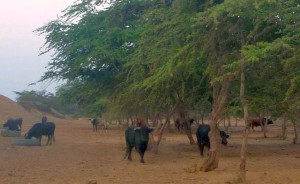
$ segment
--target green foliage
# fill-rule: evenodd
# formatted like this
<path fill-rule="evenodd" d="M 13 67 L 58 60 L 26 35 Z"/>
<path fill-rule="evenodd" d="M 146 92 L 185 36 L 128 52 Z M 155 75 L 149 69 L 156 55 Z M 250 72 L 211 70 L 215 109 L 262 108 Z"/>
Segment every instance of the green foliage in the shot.
<path fill-rule="evenodd" d="M 140 0 L 106 1 L 111 5 L 104 10 L 99 10 L 99 2 L 102 6 L 105 1 L 89 0 L 82 0 L 66 9 L 63 16 L 37 29 L 37 33 L 46 35 L 46 41 L 41 54 L 50 51 L 54 52 L 53 59 L 48 66 L 48 70 L 41 80 L 52 79 L 62 79 L 68 81 L 58 92 L 59 97 L 69 103 L 76 104 L 80 107 L 81 113 L 93 115 L 100 115 L 109 111 L 119 117 L 128 117 L 138 115 L 149 116 L 159 112 L 163 113 L 175 109 L 182 111 L 192 111 L 197 110 L 207 113 L 207 109 L 211 109 L 212 90 L 221 89 L 221 86 L 229 81 L 233 84 L 229 92 L 229 99 L 224 114 L 241 115 L 241 104 L 237 102 L 239 94 L 239 74 L 244 68 L 247 82 L 246 89 L 246 97 L 249 102 L 251 115 L 262 113 L 278 116 L 298 107 L 300 103 L 299 87 L 300 79 L 300 55 L 299 43 L 300 37 L 300 13 L 299 2 L 295 0 L 280 1 L 276 0 L 229 0 L 225 1 L 197 0 L 156 0 L 152 1 Z"/>

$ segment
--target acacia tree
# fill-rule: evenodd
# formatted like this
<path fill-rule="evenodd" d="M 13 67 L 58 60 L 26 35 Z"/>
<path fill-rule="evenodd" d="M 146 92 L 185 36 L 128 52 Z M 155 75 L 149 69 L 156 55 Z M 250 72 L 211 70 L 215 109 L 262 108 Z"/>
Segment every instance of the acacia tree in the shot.
<path fill-rule="evenodd" d="M 246 177 L 246 160 L 245 155 L 247 142 L 247 138 L 249 133 L 248 110 L 248 105 L 249 105 L 260 111 L 271 112 L 278 115 L 283 113 L 282 100 L 283 102 L 284 92 L 287 88 L 285 74 L 282 69 L 281 61 L 287 57 L 289 57 L 289 47 L 280 40 L 285 36 L 281 31 L 286 26 L 282 24 L 281 9 L 281 2 L 260 1 L 259 3 L 253 3 L 253 1 L 241 1 L 234 4 L 240 6 L 237 10 L 243 10 L 238 15 L 243 25 L 239 26 L 240 32 L 241 54 L 242 59 L 238 62 L 240 66 L 241 79 L 240 96 L 244 110 L 244 118 L 246 126 L 242 144 L 241 153 L 240 173 L 238 177 L 239 181 L 245 181 Z M 246 70 L 244 69 L 250 69 L 251 75 L 247 72 L 251 82 L 248 83 L 250 87 L 248 87 L 247 94 L 249 101 L 246 98 L 245 93 L 246 87 L 245 78 Z M 259 14 L 255 14 L 256 18 L 251 17 L 251 13 L 256 9 L 260 9 Z M 265 85 L 267 78 L 270 85 Z M 264 90 L 257 92 L 254 88 Z M 268 70 L 259 70 L 262 68 L 268 68 Z M 252 70 L 253 66 L 254 66 L 256 70 Z M 268 16 L 268 20 L 264 18 Z M 258 70 L 258 73 L 253 72 Z M 249 65 L 250 62 L 253 65 Z"/>
<path fill-rule="evenodd" d="M 218 8 L 220 6 L 215 6 L 215 7 L 203 12 L 199 14 L 196 25 L 198 30 L 196 31 L 195 38 L 196 43 L 200 48 L 203 53 L 203 57 L 202 59 L 208 63 L 206 73 L 209 78 L 212 91 L 212 95 L 213 101 L 212 106 L 210 126 L 211 128 L 209 135 L 210 139 L 211 147 L 209 151 L 209 156 L 204 162 L 201 168 L 202 171 L 209 171 L 214 169 L 218 167 L 219 156 L 218 155 L 218 146 L 217 142 L 218 138 L 218 121 L 222 113 L 228 96 L 228 93 L 233 77 L 224 70 L 223 66 L 233 61 L 236 56 L 235 51 L 235 46 L 231 42 L 235 35 L 228 33 L 230 32 L 229 25 L 221 20 L 223 17 L 215 17 L 215 14 L 219 11 Z"/>
<path fill-rule="evenodd" d="M 300 96 L 300 73 L 298 69 L 300 65 L 300 45 L 299 41 L 300 33 L 300 12 L 299 8 L 300 4 L 299 1 L 291 0 L 284 2 L 281 10 L 282 15 L 285 25 L 285 30 L 284 28 L 285 35 L 282 39 L 281 44 L 286 44 L 290 52 L 287 52 L 288 57 L 285 57 L 282 63 L 283 63 L 285 71 L 288 73 L 287 79 L 289 80 L 289 87 L 286 93 L 284 100 L 284 105 L 287 109 L 286 113 L 286 117 L 291 120 L 294 126 L 295 137 L 293 141 L 294 145 L 297 141 L 297 123 L 299 126 L 299 122 L 295 121 L 298 117 L 294 114 L 299 114 Z M 280 45 L 280 42 L 275 45 Z"/>
<path fill-rule="evenodd" d="M 203 78 L 203 67 L 199 61 L 195 56 L 195 52 L 191 52 L 188 48 L 189 36 L 191 34 L 190 23 L 190 17 L 196 14 L 197 9 L 193 10 L 197 1 L 190 1 L 186 2 L 178 0 L 174 2 L 172 6 L 164 3 L 159 3 L 155 8 L 148 11 L 143 17 L 146 23 L 144 30 L 141 35 L 141 39 L 136 44 L 137 48 L 130 56 L 129 62 L 126 65 L 128 73 L 125 73 L 127 80 L 121 88 L 129 92 L 134 96 L 140 92 L 146 94 L 146 98 L 139 98 L 139 104 L 151 108 L 150 111 L 155 112 L 160 109 L 168 108 L 170 112 L 174 111 L 179 114 L 183 114 L 183 122 L 187 115 L 187 111 L 193 105 L 189 103 L 192 99 L 199 98 L 202 94 L 193 89 L 196 80 Z M 195 143 L 191 134 L 190 128 L 186 132 L 191 144 Z M 198 87 L 205 84 L 198 83 Z"/>
<path fill-rule="evenodd" d="M 82 105 L 86 105 L 94 103 L 96 107 L 100 99 L 106 98 L 112 94 L 116 85 L 120 83 L 123 79 L 117 77 L 123 70 L 123 66 L 126 60 L 126 56 L 133 52 L 136 40 L 139 39 L 140 26 L 138 20 L 144 10 L 151 6 L 152 2 L 146 3 L 139 1 L 124 1 L 120 2 L 116 1 L 108 1 L 112 5 L 105 10 L 97 10 L 97 3 L 104 3 L 104 1 L 93 1 L 81 1 L 65 10 L 63 16 L 54 21 L 52 21 L 36 30 L 40 34 L 46 35 L 46 41 L 41 54 L 51 51 L 54 53 L 51 61 L 48 65 L 48 70 L 41 79 L 41 81 L 49 79 L 65 80 L 69 86 L 74 86 L 71 90 L 75 102 Z M 84 88 L 84 93 L 88 93 L 91 95 L 82 95 L 83 91 L 79 90 L 73 90 L 77 87 Z"/>

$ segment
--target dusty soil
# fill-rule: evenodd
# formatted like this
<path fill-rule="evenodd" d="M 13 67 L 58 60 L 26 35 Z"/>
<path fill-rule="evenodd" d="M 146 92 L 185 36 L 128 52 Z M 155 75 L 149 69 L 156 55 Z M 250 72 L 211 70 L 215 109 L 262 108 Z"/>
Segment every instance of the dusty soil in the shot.
<path fill-rule="evenodd" d="M 165 133 L 159 149 L 159 154 L 153 154 L 150 150 L 146 152 L 145 159 L 145 164 L 139 163 L 139 157 L 137 153 L 133 151 L 133 161 L 122 160 L 125 152 L 124 130 L 120 128 L 111 128 L 106 131 L 93 132 L 91 124 L 86 119 L 74 120 L 64 120 L 54 119 L 57 126 L 56 131 L 56 141 L 54 145 L 46 146 L 46 138 L 44 137 L 42 141 L 42 146 L 35 147 L 17 146 L 11 145 L 13 138 L 0 137 L 0 184 L 84 184 L 95 179 L 98 184 L 115 183 L 132 183 L 161 184 L 170 183 L 191 184 L 195 183 L 216 184 L 233 184 L 236 177 L 239 166 L 239 160 L 240 146 L 242 134 L 242 127 L 233 127 L 228 146 L 221 146 L 219 167 L 214 171 L 205 173 L 199 171 L 193 172 L 195 168 L 199 167 L 205 158 L 200 157 L 196 146 L 189 145 L 187 137 L 183 134 L 175 133 Z M 289 126 L 289 137 L 285 140 L 281 140 L 277 137 L 280 132 L 280 124 L 276 124 L 268 127 L 268 138 L 264 139 L 262 133 L 258 129 L 250 134 L 249 145 L 247 153 L 247 183 L 278 184 L 300 184 L 300 145 L 292 145 L 292 130 Z M 34 117 L 29 121 L 24 121 L 23 134 L 32 126 Z M 5 115 L 0 113 L 0 117 Z"/>

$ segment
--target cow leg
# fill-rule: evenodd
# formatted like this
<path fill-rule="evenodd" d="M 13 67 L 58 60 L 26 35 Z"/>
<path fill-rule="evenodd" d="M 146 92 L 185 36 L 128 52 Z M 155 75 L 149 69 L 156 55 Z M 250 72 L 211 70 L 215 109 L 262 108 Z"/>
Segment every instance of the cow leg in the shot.
<path fill-rule="evenodd" d="M 127 146 L 128 158 L 129 161 L 132 161 L 131 152 L 133 147 L 129 146 Z"/>
<path fill-rule="evenodd" d="M 100 132 L 102 135 L 103 130 L 104 132 L 104 128 L 101 124 L 100 127 L 101 125 L 100 130 L 101 130 Z"/>
<path fill-rule="evenodd" d="M 51 146 L 52 145 L 53 135 L 54 134 L 50 134 L 49 136 L 49 140 Z"/>
<path fill-rule="evenodd" d="M 51 134 L 51 145 L 53 141 L 54 144 L 54 134 Z"/>
<path fill-rule="evenodd" d="M 203 143 L 198 142 L 198 146 L 199 150 L 201 156 L 203 157 L 203 151 L 204 147 Z"/>
<path fill-rule="evenodd" d="M 139 153 L 141 158 L 140 161 L 142 163 L 144 163 L 144 153 L 140 152 Z"/>
<path fill-rule="evenodd" d="M 252 131 L 254 131 L 254 125 L 253 124 L 251 125 Z"/>
<path fill-rule="evenodd" d="M 199 148 L 200 148 L 200 154 L 203 158 L 204 154 L 203 155 L 204 152 L 204 147 L 203 143 L 202 143 Z"/>
<path fill-rule="evenodd" d="M 47 135 L 47 144 L 45 145 L 48 145 L 50 140 L 50 135 Z"/>
<path fill-rule="evenodd" d="M 52 145 L 52 134 L 50 134 L 49 137 L 49 144 Z"/>

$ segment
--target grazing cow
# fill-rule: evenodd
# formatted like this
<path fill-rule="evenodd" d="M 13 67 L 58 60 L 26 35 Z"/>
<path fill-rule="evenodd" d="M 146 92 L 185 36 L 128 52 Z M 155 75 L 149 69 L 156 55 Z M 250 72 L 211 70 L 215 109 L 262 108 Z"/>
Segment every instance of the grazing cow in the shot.
<path fill-rule="evenodd" d="M 22 120 L 23 122 L 22 118 L 17 118 L 15 119 L 11 118 L 7 120 L 7 122 L 3 124 L 3 127 L 7 127 L 9 131 L 10 130 L 15 131 L 20 131 L 22 127 Z"/>
<path fill-rule="evenodd" d="M 256 118 L 252 118 L 250 121 L 250 126 L 252 129 L 253 130 L 254 130 L 254 126 L 255 127 L 268 124 L 273 124 L 273 121 L 271 119 L 263 118 L 265 117 L 261 118 L 257 117 Z"/>
<path fill-rule="evenodd" d="M 179 132 L 180 132 L 184 129 L 187 129 L 187 122 L 185 121 L 180 121 L 180 118 L 176 118 L 175 123 L 174 121 L 175 126 L 178 131 Z M 190 126 L 191 125 L 192 125 L 195 120 L 192 118 L 188 118 L 187 120 Z"/>
<path fill-rule="evenodd" d="M 44 135 L 48 137 L 47 144 L 48 146 L 49 142 L 51 146 L 53 140 L 54 143 L 55 141 L 54 133 L 55 131 L 55 124 L 52 122 L 44 122 L 42 123 L 38 123 L 34 124 L 30 130 L 25 134 L 25 138 L 27 139 L 31 139 L 33 137 L 37 138 L 41 143 L 42 136 Z"/>
<path fill-rule="evenodd" d="M 132 161 L 131 154 L 132 148 L 135 147 L 135 148 L 139 154 L 141 159 L 140 160 L 141 163 L 144 163 L 144 154 L 147 148 L 148 143 L 149 139 L 149 133 L 150 133 L 154 130 L 151 128 L 146 127 L 148 126 L 134 127 L 131 126 L 126 129 L 125 133 L 126 147 L 127 145 L 126 151 L 126 155 L 125 153 L 124 160 L 128 155 L 128 160 L 131 161 Z"/>
<path fill-rule="evenodd" d="M 204 147 L 206 146 L 209 150 L 210 148 L 210 142 L 208 134 L 210 130 L 210 126 L 205 124 L 200 124 L 198 128 L 196 133 L 198 148 L 199 146 L 200 155 L 203 156 Z M 222 140 L 222 142 L 220 142 L 224 145 L 227 145 L 227 138 L 229 138 L 229 134 L 228 136 L 224 131 L 220 131 L 220 136 Z"/>

